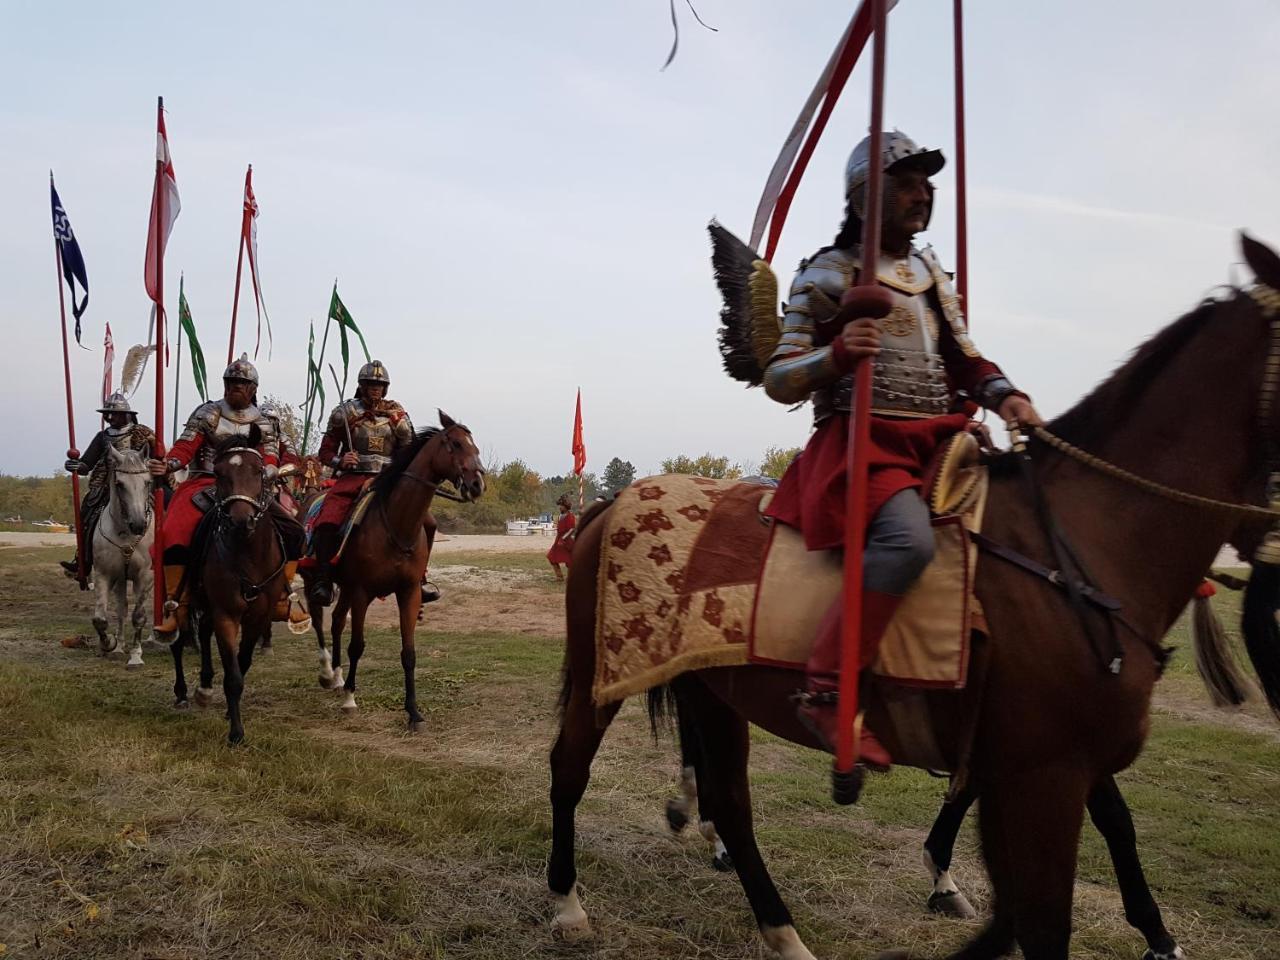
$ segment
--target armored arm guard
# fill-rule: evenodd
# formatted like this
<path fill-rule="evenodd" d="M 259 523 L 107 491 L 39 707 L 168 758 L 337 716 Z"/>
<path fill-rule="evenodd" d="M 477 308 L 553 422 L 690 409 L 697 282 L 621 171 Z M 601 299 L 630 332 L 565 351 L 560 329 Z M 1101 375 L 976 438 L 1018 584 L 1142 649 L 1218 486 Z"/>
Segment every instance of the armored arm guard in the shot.
<path fill-rule="evenodd" d="M 329 416 L 325 432 L 317 456 L 322 465 L 337 469 L 340 458 L 346 443 L 347 434 L 344 425 L 346 418 L 346 403 L 343 402 L 333 409 Z"/>
<path fill-rule="evenodd" d="M 182 468 L 188 465 L 204 442 L 206 434 L 214 431 L 220 418 L 220 411 L 216 401 L 208 401 L 196 408 L 188 419 L 178 441 L 172 445 L 168 453 L 168 462 Z"/>
<path fill-rule="evenodd" d="M 836 315 L 840 298 L 852 281 L 855 268 L 850 252 L 831 248 L 802 263 L 792 285 L 789 299 L 784 309 L 782 334 L 764 375 L 764 388 L 771 398 L 784 404 L 794 404 L 804 400 L 815 391 L 832 384 L 844 374 L 831 345 L 817 346 L 816 326 Z"/>
<path fill-rule="evenodd" d="M 103 456 L 105 444 L 104 431 L 99 431 L 80 458 L 78 467 L 76 471 L 79 475 L 87 475 L 91 473 Z"/>
<path fill-rule="evenodd" d="M 392 427 L 395 438 L 394 450 L 401 450 L 414 442 L 415 432 L 413 424 L 407 412 L 397 404 L 396 409 L 398 416 L 393 416 L 393 423 Z"/>

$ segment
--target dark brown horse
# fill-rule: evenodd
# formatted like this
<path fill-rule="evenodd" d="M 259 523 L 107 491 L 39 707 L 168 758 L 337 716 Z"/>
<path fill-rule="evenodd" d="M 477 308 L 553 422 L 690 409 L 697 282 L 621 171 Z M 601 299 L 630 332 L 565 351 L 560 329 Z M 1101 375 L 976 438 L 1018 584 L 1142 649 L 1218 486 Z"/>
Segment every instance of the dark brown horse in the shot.
<path fill-rule="evenodd" d="M 1243 251 L 1260 284 L 1219 301 L 1207 301 L 1151 339 L 1102 386 L 1051 425 L 1051 431 L 1092 455 L 1161 485 L 1158 490 L 1106 471 L 1041 439 L 1031 445 L 1033 478 L 1099 589 L 1121 601 L 1123 624 L 1091 609 L 1081 613 L 1056 586 L 989 555 L 978 566 L 977 592 L 990 627 L 990 641 L 975 644 L 973 681 L 965 692 L 929 694 L 934 733 L 954 768 L 962 764 L 967 719 L 977 719 L 967 766 L 979 796 L 982 846 L 994 894 L 992 919 L 953 960 L 1002 957 L 1018 945 L 1028 960 L 1064 960 L 1068 955 L 1077 849 L 1087 798 L 1095 786 L 1136 759 L 1148 732 L 1151 693 L 1164 663 L 1159 641 L 1184 608 L 1241 514 L 1176 497 L 1174 490 L 1233 504 L 1257 501 L 1280 446 L 1280 257 L 1246 237 Z M 707 750 L 700 801 L 724 841 L 766 942 L 786 960 L 810 960 L 754 840 L 748 779 L 749 722 L 799 744 L 815 747 L 788 700 L 803 680 L 795 671 L 746 665 L 690 672 L 674 681 Z M 604 525 L 598 511 L 584 519 L 571 566 L 567 594 L 567 648 L 562 727 L 551 756 L 553 837 L 547 880 L 556 900 L 555 928 L 571 939 L 591 932 L 575 888 L 574 818 L 598 744 L 620 704 L 593 704 L 597 586 Z M 1050 567 L 1058 566 L 1031 491 L 1015 469 L 994 469 L 984 535 Z M 1272 704 L 1280 702 L 1280 652 L 1251 643 L 1249 649 Z M 873 727 L 890 730 L 877 697 L 868 702 Z M 887 745 L 895 756 L 913 762 L 906 745 L 889 736 Z"/>
<path fill-rule="evenodd" d="M 373 498 L 362 521 L 353 529 L 334 572 L 334 584 L 340 589 L 332 612 L 332 661 L 325 650 L 324 609 L 311 610 L 321 655 L 321 684 L 346 690 L 342 709 L 349 714 L 357 709 L 355 697 L 357 665 L 364 649 L 364 620 L 371 601 L 394 594 L 398 604 L 408 728 L 417 732 L 423 719 L 416 703 L 414 634 L 421 604 L 421 582 L 429 560 L 435 526 L 429 510 L 439 484 L 453 482 L 464 501 L 473 501 L 483 495 L 485 483 L 479 452 L 468 429 L 439 410 L 441 426 L 420 431 L 411 445 L 397 453 L 392 463 L 373 481 Z M 341 635 L 349 611 L 351 617 L 350 664 L 344 684 L 342 680 Z M 331 663 L 332 681 L 323 671 Z M 304 581 L 311 579 L 304 569 Z"/>
<path fill-rule="evenodd" d="M 230 744 L 239 744 L 245 737 L 239 709 L 245 676 L 250 668 L 256 643 L 269 634 L 272 612 L 286 590 L 285 573 L 286 547 L 272 514 L 270 493 L 264 482 L 264 464 L 256 425 L 247 436 L 229 436 L 218 444 L 214 458 L 215 500 L 193 537 L 186 589 L 192 598 L 191 609 L 201 649 L 201 673 L 195 701 L 203 707 L 211 702 L 213 671 L 210 639 L 215 636 L 222 664 Z M 192 628 L 185 624 L 171 645 L 175 669 L 175 705 L 187 706 L 187 689 L 183 669 L 183 650 Z"/>

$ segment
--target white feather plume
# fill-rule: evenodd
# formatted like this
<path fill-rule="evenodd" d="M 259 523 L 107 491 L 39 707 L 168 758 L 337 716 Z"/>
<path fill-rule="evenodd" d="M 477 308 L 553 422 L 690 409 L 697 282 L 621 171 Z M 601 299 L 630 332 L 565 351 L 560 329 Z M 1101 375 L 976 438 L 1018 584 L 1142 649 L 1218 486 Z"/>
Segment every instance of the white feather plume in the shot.
<path fill-rule="evenodd" d="M 122 366 L 120 391 L 127 396 L 132 396 L 140 384 L 149 357 L 155 350 L 155 344 L 148 345 L 135 345 L 129 348 Z"/>

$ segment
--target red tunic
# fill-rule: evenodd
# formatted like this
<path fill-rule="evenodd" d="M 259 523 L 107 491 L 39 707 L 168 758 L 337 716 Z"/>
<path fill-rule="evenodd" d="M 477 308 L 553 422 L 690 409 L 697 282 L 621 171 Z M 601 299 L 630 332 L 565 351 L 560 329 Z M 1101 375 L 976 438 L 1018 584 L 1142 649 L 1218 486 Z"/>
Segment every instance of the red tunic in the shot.
<path fill-rule="evenodd" d="M 573 512 L 569 511 L 562 515 L 557 522 L 557 532 L 555 540 L 547 554 L 547 559 L 554 564 L 568 564 L 571 558 L 572 541 L 570 535 L 576 526 L 576 520 Z"/>
<path fill-rule="evenodd" d="M 801 455 L 788 467 L 766 514 L 802 532 L 808 550 L 841 548 L 844 544 L 847 486 L 846 463 L 849 417 L 845 414 L 829 417 L 818 425 Z M 968 427 L 969 415 L 963 412 L 922 419 L 894 419 L 873 415 L 870 420 L 868 519 L 874 516 L 889 498 L 905 489 L 920 489 L 923 474 L 937 448 L 949 437 Z M 988 376 L 1003 375 L 998 366 L 984 358 L 965 356 L 943 323 L 939 347 L 952 389 L 973 393 Z M 851 368 L 839 338 L 832 344 L 841 369 Z"/>
<path fill-rule="evenodd" d="M 161 538 L 165 549 L 178 546 L 187 547 L 203 515 L 192 502 L 192 498 L 201 490 L 215 483 L 215 479 L 211 474 L 198 473 L 190 476 L 176 489 L 165 511 Z M 166 459 L 176 460 L 182 466 L 188 465 L 205 441 L 205 434 L 196 434 L 194 438 L 176 441 L 169 449 Z M 264 455 L 264 465 L 276 466 L 276 456 Z"/>
<path fill-rule="evenodd" d="M 340 525 L 345 521 L 362 489 L 372 478 L 371 474 L 349 473 L 340 476 L 333 481 L 333 485 L 325 491 L 325 498 L 315 521 L 316 527 L 327 524 Z"/>

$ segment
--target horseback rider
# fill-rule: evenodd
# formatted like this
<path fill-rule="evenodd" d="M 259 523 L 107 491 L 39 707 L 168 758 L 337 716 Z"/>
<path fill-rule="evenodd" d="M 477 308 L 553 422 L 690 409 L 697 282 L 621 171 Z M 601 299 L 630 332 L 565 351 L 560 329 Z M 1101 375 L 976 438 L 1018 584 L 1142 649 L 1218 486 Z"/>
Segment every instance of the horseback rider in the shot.
<path fill-rule="evenodd" d="M 80 459 L 67 459 L 64 464 L 66 471 L 89 476 L 88 489 L 82 502 L 81 518 L 85 573 L 92 571 L 93 556 L 92 551 L 93 535 L 102 512 L 111 498 L 107 480 L 109 459 L 106 455 L 107 445 L 113 446 L 118 451 L 132 450 L 141 451 L 154 449 L 155 436 L 151 428 L 138 423 L 137 416 L 123 393 L 117 392 L 111 394 L 97 411 L 105 417 L 107 426 L 98 432 Z M 79 576 L 79 554 L 73 560 L 59 562 L 70 578 Z"/>
<path fill-rule="evenodd" d="M 932 177 L 945 165 L 941 151 L 922 148 L 898 131 L 882 134 L 882 156 L 872 158 L 869 136 L 855 148 L 845 169 L 846 219 L 835 242 L 801 263 L 785 306 L 782 334 L 763 377 L 768 396 L 788 406 L 812 398 L 815 429 L 806 447 L 785 473 L 767 513 L 802 532 L 808 550 L 842 549 L 844 542 L 847 443 L 854 368 L 859 358 L 872 357 L 873 373 L 864 587 L 860 647 L 862 669 L 875 661 L 879 642 L 902 598 L 932 559 L 935 544 L 928 509 L 920 494 L 922 476 L 935 450 L 954 433 L 977 427 L 968 419 L 978 405 L 1028 426 L 1042 422 L 1031 402 L 970 340 L 957 296 L 931 247 L 917 248 L 912 239 L 930 223 L 934 196 Z M 807 667 L 807 688 L 797 695 L 799 719 L 830 752 L 836 741 L 836 695 L 842 646 L 841 603 L 838 599 L 822 622 Z M 843 293 L 857 282 L 862 263 L 861 239 L 869 173 L 873 162 L 884 172 L 882 229 L 876 281 L 891 292 L 895 305 L 883 320 L 854 316 L 839 306 Z M 859 758 L 870 767 L 887 768 L 892 760 L 872 730 L 862 727 Z M 820 327 L 835 331 L 829 343 L 821 345 Z"/>
<path fill-rule="evenodd" d="M 311 533 L 311 542 L 315 560 L 314 575 L 308 600 L 314 607 L 332 603 L 332 559 L 338 548 L 340 532 L 360 493 L 392 460 L 394 454 L 412 443 L 415 433 L 411 419 L 401 404 L 386 397 L 391 382 L 387 368 L 379 360 L 372 360 L 360 368 L 357 378 L 358 385 L 353 399 L 343 401 L 331 412 L 318 454 L 319 463 L 332 469 L 337 481 L 328 489 Z M 424 581 L 422 599 L 425 604 L 439 598 L 439 592 L 426 586 Z M 434 520 L 429 518 L 426 530 L 429 544 L 434 540 Z"/>
<path fill-rule="evenodd" d="M 178 441 L 170 449 L 165 460 L 150 460 L 151 473 L 159 478 L 186 467 L 189 474 L 175 492 L 165 515 L 162 533 L 166 595 L 176 604 L 178 617 L 166 606 L 166 619 L 156 632 L 169 635 L 178 629 L 189 599 L 182 583 L 192 538 L 207 507 L 195 500 L 198 493 L 214 485 L 214 445 L 230 435 L 249 435 L 251 427 L 257 425 L 262 439 L 259 448 L 265 467 L 264 481 L 271 484 L 278 470 L 279 442 L 275 424 L 257 405 L 258 372 L 245 353 L 223 371 L 224 398 L 203 403 L 192 412 Z M 291 582 L 301 550 L 302 532 L 296 521 L 272 498 L 267 498 L 267 510 L 281 534 L 286 554 L 286 582 Z"/>

